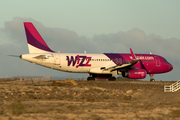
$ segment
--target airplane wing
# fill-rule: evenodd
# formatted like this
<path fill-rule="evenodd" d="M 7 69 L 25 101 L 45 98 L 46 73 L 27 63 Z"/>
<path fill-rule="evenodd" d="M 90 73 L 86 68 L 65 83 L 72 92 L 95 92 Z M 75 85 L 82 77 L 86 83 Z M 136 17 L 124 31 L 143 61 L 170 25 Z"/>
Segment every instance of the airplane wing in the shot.
<path fill-rule="evenodd" d="M 139 61 L 137 60 L 131 60 L 133 61 L 129 62 L 116 66 L 109 67 L 102 69 L 104 70 L 108 70 L 113 71 L 119 69 L 121 69 L 133 66 L 135 64 Z"/>
<path fill-rule="evenodd" d="M 136 57 L 136 56 L 133 52 L 131 48 L 130 47 L 130 51 L 133 58 L 133 60 L 129 62 L 124 63 L 120 65 L 119 65 L 114 66 L 106 67 L 102 70 L 108 70 L 113 71 L 119 69 L 121 69 L 133 66 L 134 65 L 139 61 Z"/>
<path fill-rule="evenodd" d="M 7 56 L 16 57 L 21 57 L 18 55 L 9 55 Z"/>

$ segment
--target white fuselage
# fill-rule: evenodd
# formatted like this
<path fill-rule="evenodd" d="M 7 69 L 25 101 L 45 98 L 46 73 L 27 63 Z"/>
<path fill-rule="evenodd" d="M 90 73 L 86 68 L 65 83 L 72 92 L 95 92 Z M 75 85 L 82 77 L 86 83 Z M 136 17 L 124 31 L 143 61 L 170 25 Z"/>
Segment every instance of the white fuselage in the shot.
<path fill-rule="evenodd" d="M 108 74 L 112 74 L 112 72 L 108 70 L 103 70 L 100 68 L 105 68 L 117 65 L 106 56 L 107 55 L 102 54 L 76 53 L 41 53 L 36 53 L 34 54 L 25 54 L 21 55 L 21 59 L 23 59 L 30 62 L 53 69 L 54 69 L 67 72 L 84 73 Z"/>

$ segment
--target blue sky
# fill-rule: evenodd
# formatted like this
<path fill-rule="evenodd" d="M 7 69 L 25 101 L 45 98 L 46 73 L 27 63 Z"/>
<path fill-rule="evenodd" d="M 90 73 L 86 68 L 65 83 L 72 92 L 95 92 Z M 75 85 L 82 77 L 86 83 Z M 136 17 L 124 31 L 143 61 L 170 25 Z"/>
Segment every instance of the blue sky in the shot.
<path fill-rule="evenodd" d="M 30 0 L 32 1 L 19 0 L 13 1 L 7 0 L 5 1 L 1 1 L 0 8 L 0 40 L 1 50 L 0 55 L 13 54 L 18 54 L 27 53 L 28 51 L 25 38 L 24 30 L 22 22 L 27 21 L 33 22 L 42 36 L 52 49 L 59 50 L 63 52 L 80 52 L 85 50 L 91 52 L 124 52 L 129 53 L 129 47 L 131 47 L 135 53 L 146 53 L 153 52 L 154 54 L 158 54 L 168 59 L 175 67 L 172 72 L 155 76 L 158 79 L 168 80 L 172 78 L 173 80 L 179 79 L 180 65 L 179 59 L 180 29 L 180 0 L 151 0 L 147 1 L 143 0 L 80 0 L 53 0 L 49 1 L 39 0 Z M 69 73 L 65 74 L 61 72 L 41 67 L 38 67 L 27 62 L 22 62 L 22 60 L 16 59 L 12 61 L 7 57 L 3 57 L 0 64 L 0 77 L 5 77 L 7 73 L 11 76 L 22 75 L 46 75 L 47 72 L 53 75 L 69 76 Z M 15 71 L 17 66 L 23 63 L 28 69 L 25 70 L 23 66 L 19 67 L 23 70 L 21 72 Z M 95 48 L 89 48 L 86 44 L 93 46 Z M 47 31 L 55 33 L 53 34 L 46 34 Z M 37 68 L 38 72 L 34 72 Z M 79 47 L 72 46 L 72 44 L 77 46 Z M 50 38 L 53 42 L 49 41 Z M 104 46 L 101 46 L 102 42 Z M 9 60 L 10 63 L 6 63 Z"/>

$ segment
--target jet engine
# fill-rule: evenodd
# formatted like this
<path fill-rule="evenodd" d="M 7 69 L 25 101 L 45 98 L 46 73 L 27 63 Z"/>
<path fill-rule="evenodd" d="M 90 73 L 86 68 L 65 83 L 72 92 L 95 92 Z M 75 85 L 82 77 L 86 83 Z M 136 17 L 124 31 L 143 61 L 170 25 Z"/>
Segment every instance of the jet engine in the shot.
<path fill-rule="evenodd" d="M 146 77 L 146 70 L 142 69 L 130 69 L 132 70 L 124 71 L 122 72 L 122 76 L 127 78 L 136 79 L 142 79 Z"/>

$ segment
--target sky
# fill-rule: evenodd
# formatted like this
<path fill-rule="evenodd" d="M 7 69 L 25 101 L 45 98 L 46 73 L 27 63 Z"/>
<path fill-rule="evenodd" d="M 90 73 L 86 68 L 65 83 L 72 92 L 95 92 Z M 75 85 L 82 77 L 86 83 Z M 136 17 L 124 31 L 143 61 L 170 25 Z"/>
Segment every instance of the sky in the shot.
<path fill-rule="evenodd" d="M 77 78 L 88 77 L 88 74 L 67 73 L 50 69 L 35 65 L 17 58 L 10 57 L 7 55 L 19 55 L 28 53 L 28 51 L 24 29 L 23 22 L 32 22 L 52 50 L 64 52 L 84 52 L 85 49 L 89 53 L 105 53 L 109 52 L 124 53 L 130 53 L 129 48 L 133 49 L 134 53 L 148 53 L 152 52 L 154 54 L 160 55 L 166 58 L 174 67 L 174 68 L 171 72 L 163 74 L 158 74 L 154 76 L 156 80 L 163 80 L 168 81 L 175 80 L 179 80 L 180 57 L 179 53 L 180 49 L 179 47 L 180 43 L 180 0 L 153 0 L 149 1 L 141 0 L 89 0 L 53 0 L 49 1 L 39 0 L 30 0 L 32 1 L 19 0 L 13 1 L 7 0 L 0 2 L 0 53 L 1 57 L 0 62 L 0 78 L 16 76 L 54 76 L 65 79 L 73 77 Z M 147 75 L 145 80 L 149 80 L 151 78 Z"/>

